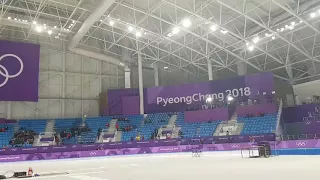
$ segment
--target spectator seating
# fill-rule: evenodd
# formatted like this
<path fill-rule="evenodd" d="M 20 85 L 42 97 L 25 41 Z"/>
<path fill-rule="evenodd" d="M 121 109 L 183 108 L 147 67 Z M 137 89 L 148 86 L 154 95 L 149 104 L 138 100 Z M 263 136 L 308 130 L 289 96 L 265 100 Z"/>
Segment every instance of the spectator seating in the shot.
<path fill-rule="evenodd" d="M 0 132 L 0 148 L 6 146 L 10 145 L 9 144 L 10 139 L 11 140 L 14 135 L 14 124 L 0 124 L 0 128 L 4 128 L 9 127 L 7 128 L 9 129 L 4 132 Z"/>
<path fill-rule="evenodd" d="M 139 132 L 138 132 L 140 136 L 144 136 L 144 139 L 147 140 L 151 139 L 153 137 L 151 137 L 155 129 L 159 129 L 160 127 L 168 124 L 168 119 L 169 121 L 170 117 L 169 113 L 160 113 L 156 114 L 148 114 L 145 120 L 146 121 L 152 121 L 149 123 L 144 123 L 143 127 L 139 128 Z"/>
<path fill-rule="evenodd" d="M 69 130 L 76 125 L 76 123 L 80 124 L 81 120 L 80 118 L 73 118 L 69 119 L 59 119 L 55 120 L 55 131 L 58 133 L 65 130 Z"/>
<path fill-rule="evenodd" d="M 131 137 L 135 138 L 137 136 L 138 132 L 137 128 L 140 127 L 144 118 L 143 115 L 132 115 L 130 116 L 126 116 L 127 119 L 128 117 L 128 121 L 118 121 L 120 127 L 131 126 L 136 127 L 136 128 L 130 131 L 124 131 L 122 132 L 121 141 L 130 141 Z"/>
<path fill-rule="evenodd" d="M 96 117 L 94 118 L 88 118 L 86 121 L 86 123 L 87 127 L 91 129 L 91 132 L 85 132 L 81 134 L 81 135 L 77 137 L 78 141 L 78 143 L 82 143 L 83 144 L 95 142 L 97 137 L 98 130 L 99 128 L 104 129 L 106 129 L 106 124 L 111 122 L 111 117 Z"/>
<path fill-rule="evenodd" d="M 185 138 L 189 138 L 196 137 L 196 133 L 198 128 L 200 124 L 201 123 L 185 123 L 184 120 L 184 113 L 182 112 L 183 113 L 178 113 L 177 117 L 176 124 L 177 127 L 181 127 L 180 131 L 183 132 L 183 137 Z"/>
<path fill-rule="evenodd" d="M 241 134 L 256 134 L 273 133 L 276 129 L 277 118 L 277 114 L 267 114 L 262 117 L 252 117 L 248 118 L 244 117 L 238 117 L 238 122 L 243 122 L 244 124 L 244 126 Z"/>
<path fill-rule="evenodd" d="M 19 129 L 22 128 L 29 129 L 27 130 L 32 130 L 36 133 L 38 134 L 42 132 L 45 132 L 47 121 L 48 120 L 19 120 L 18 123 Z"/>
<path fill-rule="evenodd" d="M 218 126 L 222 121 L 212 121 L 214 122 L 206 123 L 201 123 L 200 125 L 200 129 L 199 136 L 202 137 L 208 136 L 212 136 Z"/>

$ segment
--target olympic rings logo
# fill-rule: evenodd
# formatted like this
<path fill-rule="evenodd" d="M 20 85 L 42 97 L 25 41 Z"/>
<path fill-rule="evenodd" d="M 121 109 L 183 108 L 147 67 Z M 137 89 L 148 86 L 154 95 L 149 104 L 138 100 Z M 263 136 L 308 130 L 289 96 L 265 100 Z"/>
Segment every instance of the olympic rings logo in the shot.
<path fill-rule="evenodd" d="M 238 144 L 235 144 L 231 145 L 231 148 L 239 148 L 241 146 Z"/>
<path fill-rule="evenodd" d="M 296 145 L 299 146 L 306 146 L 307 144 L 307 142 L 297 142 Z"/>
<path fill-rule="evenodd" d="M 97 152 L 90 152 L 90 154 L 89 152 L 90 156 L 94 156 L 97 155 Z"/>
<path fill-rule="evenodd" d="M 13 57 L 19 61 L 20 65 L 20 69 L 16 74 L 10 75 L 7 69 L 7 68 L 0 64 L 0 75 L 4 77 L 6 79 L 0 84 L 0 88 L 6 85 L 9 79 L 14 78 L 15 78 L 21 74 L 23 70 L 24 66 L 23 62 L 19 56 L 12 54 L 5 54 L 0 57 L 0 61 L 5 58 L 8 57 Z"/>

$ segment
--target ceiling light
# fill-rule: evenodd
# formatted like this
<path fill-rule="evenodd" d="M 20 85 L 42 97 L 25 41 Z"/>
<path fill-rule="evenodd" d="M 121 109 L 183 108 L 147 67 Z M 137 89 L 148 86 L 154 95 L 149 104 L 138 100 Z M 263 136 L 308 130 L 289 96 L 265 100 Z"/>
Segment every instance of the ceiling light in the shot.
<path fill-rule="evenodd" d="M 51 35 L 52 34 L 52 30 L 48 30 L 48 34 Z"/>
<path fill-rule="evenodd" d="M 302 23 L 304 21 L 300 20 L 299 23 Z"/>
<path fill-rule="evenodd" d="M 267 37 L 271 36 L 267 33 L 265 33 L 265 36 Z"/>
<path fill-rule="evenodd" d="M 67 31 L 70 31 L 70 29 L 67 29 Z"/>
<path fill-rule="evenodd" d="M 294 26 L 295 24 L 295 22 L 291 22 L 291 25 Z"/>
<path fill-rule="evenodd" d="M 9 17 L 7 18 L 10 20 L 13 18 Z"/>
<path fill-rule="evenodd" d="M 170 33 L 166 36 L 171 37 L 172 35 L 172 33 Z"/>
<path fill-rule="evenodd" d="M 205 24 L 209 24 L 211 22 L 205 22 Z"/>
<path fill-rule="evenodd" d="M 57 34 L 60 36 L 61 34 L 62 33 Z"/>
<path fill-rule="evenodd" d="M 76 23 L 74 22 L 76 21 L 72 20 L 73 23 Z"/>
<path fill-rule="evenodd" d="M 58 26 L 54 26 L 55 30 L 57 27 Z"/>
<path fill-rule="evenodd" d="M 33 24 L 37 24 L 37 22 L 35 21 L 33 21 Z"/>
<path fill-rule="evenodd" d="M 275 38 L 275 36 L 272 36 L 273 41 Z"/>
<path fill-rule="evenodd" d="M 41 26 L 36 26 L 36 31 L 40 33 L 43 31 L 43 27 Z"/>
<path fill-rule="evenodd" d="M 142 35 L 141 32 L 137 31 L 139 32 L 136 32 L 136 36 L 139 37 Z"/>
<path fill-rule="evenodd" d="M 293 30 L 294 28 L 294 26 L 289 26 L 288 28 L 289 30 Z"/>
<path fill-rule="evenodd" d="M 316 13 L 311 13 L 310 16 L 312 18 L 314 18 L 316 15 Z"/>
<path fill-rule="evenodd" d="M 214 32 L 215 31 L 217 30 L 217 26 L 216 25 L 212 25 L 211 27 L 210 25 L 210 30 Z"/>
<path fill-rule="evenodd" d="M 173 28 L 172 33 L 172 34 L 176 34 L 180 32 L 180 28 L 177 27 Z"/>
<path fill-rule="evenodd" d="M 167 65 L 165 68 L 164 66 L 164 69 L 168 69 Z"/>
<path fill-rule="evenodd" d="M 55 38 L 59 38 L 59 36 L 55 36 Z"/>
<path fill-rule="evenodd" d="M 186 28 L 190 27 L 192 23 L 190 19 L 185 19 L 182 21 L 182 25 Z"/>
<path fill-rule="evenodd" d="M 46 24 L 43 25 L 46 26 Z"/>
<path fill-rule="evenodd" d="M 146 33 L 148 32 L 144 32 L 144 35 L 148 34 Z"/>
<path fill-rule="evenodd" d="M 227 34 L 229 32 L 225 30 L 223 30 L 219 31 L 223 34 Z"/>
<path fill-rule="evenodd" d="M 280 31 L 280 29 L 277 29 L 277 31 Z"/>
<path fill-rule="evenodd" d="M 281 28 L 280 32 L 281 30 L 281 32 L 284 31 L 284 28 Z"/>
<path fill-rule="evenodd" d="M 101 22 L 104 20 L 100 19 L 100 23 Z"/>
<path fill-rule="evenodd" d="M 258 37 L 256 37 L 251 41 L 256 44 L 257 43 L 259 42 L 260 38 Z"/>
<path fill-rule="evenodd" d="M 249 46 L 249 43 L 247 41 L 246 45 Z"/>
<path fill-rule="evenodd" d="M 254 46 L 248 46 L 248 50 L 251 51 L 255 50 L 254 49 Z"/>
<path fill-rule="evenodd" d="M 109 23 L 112 27 L 114 25 L 114 21 L 110 21 Z"/>
<path fill-rule="evenodd" d="M 17 20 L 17 18 L 16 18 L 13 20 Z"/>
<path fill-rule="evenodd" d="M 45 27 L 44 25 L 44 29 L 47 29 L 46 25 Z"/>
<path fill-rule="evenodd" d="M 130 32 L 133 31 L 133 27 L 131 26 L 129 26 L 128 29 Z"/>

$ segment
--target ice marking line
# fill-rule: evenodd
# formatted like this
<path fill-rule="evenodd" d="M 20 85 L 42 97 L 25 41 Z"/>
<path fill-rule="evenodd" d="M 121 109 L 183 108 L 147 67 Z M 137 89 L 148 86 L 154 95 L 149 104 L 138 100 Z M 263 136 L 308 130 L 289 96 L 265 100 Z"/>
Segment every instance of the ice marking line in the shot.
<path fill-rule="evenodd" d="M 90 176 L 71 176 L 69 177 L 74 178 L 80 180 L 108 180 L 104 178 L 105 179 Z"/>

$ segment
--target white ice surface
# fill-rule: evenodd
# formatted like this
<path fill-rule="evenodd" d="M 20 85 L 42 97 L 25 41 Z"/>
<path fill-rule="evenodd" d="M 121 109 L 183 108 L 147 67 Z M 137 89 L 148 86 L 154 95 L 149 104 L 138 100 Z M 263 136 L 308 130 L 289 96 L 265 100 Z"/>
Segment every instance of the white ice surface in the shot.
<path fill-rule="evenodd" d="M 279 156 L 268 158 L 259 158 L 255 159 L 241 158 L 240 152 L 235 151 L 231 152 L 224 152 L 204 153 L 202 158 L 191 157 L 191 153 L 131 156 L 119 156 L 98 158 L 78 159 L 73 159 L 46 161 L 21 162 L 13 163 L 4 163 L 0 164 L 0 173 L 9 170 L 22 171 L 26 171 L 28 167 L 32 167 L 35 173 L 66 172 L 70 174 L 59 176 L 30 178 L 30 179 L 53 180 L 201 180 L 215 179 L 220 180 L 281 180 L 292 180 L 319 179 L 320 165 L 320 156 Z"/>

